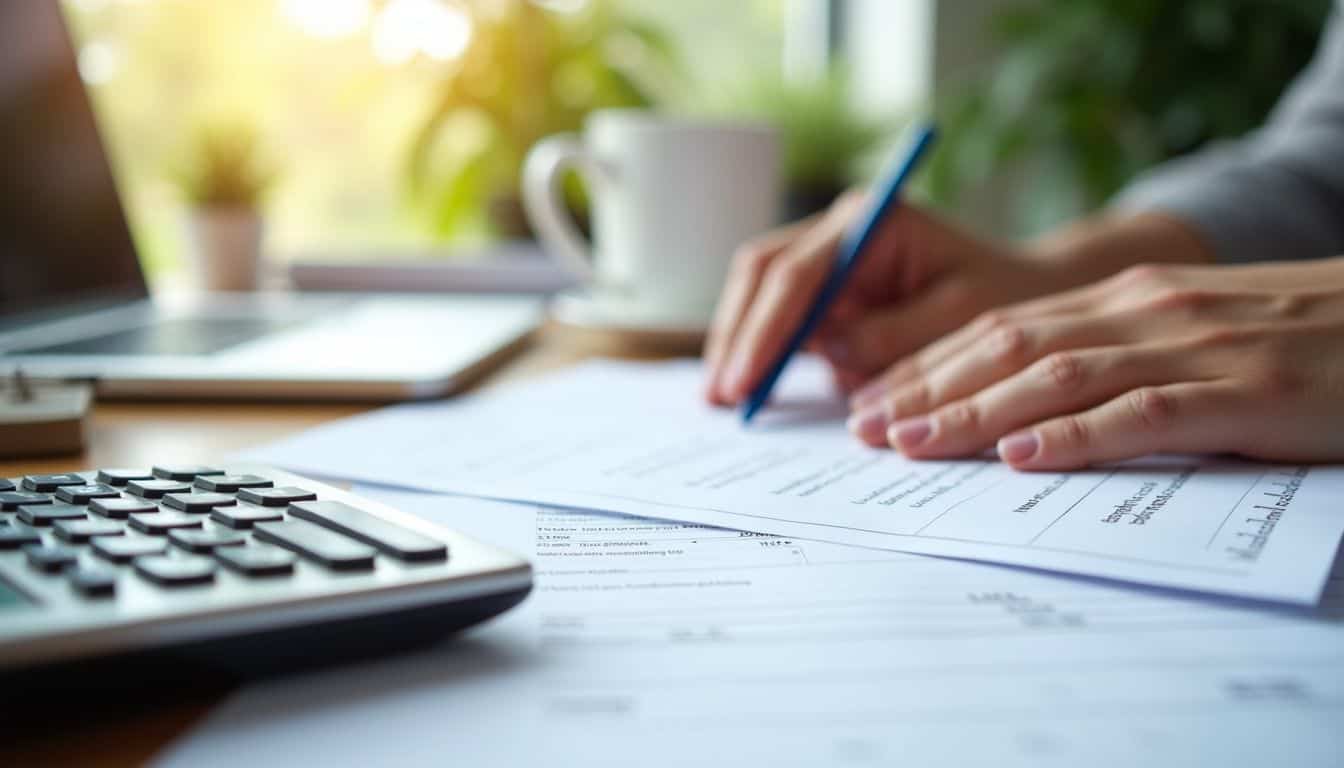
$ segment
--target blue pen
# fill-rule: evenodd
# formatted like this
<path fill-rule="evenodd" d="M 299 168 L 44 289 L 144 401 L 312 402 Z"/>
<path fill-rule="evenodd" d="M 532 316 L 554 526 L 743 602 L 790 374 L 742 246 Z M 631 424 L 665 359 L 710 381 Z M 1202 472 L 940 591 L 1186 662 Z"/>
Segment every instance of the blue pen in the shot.
<path fill-rule="evenodd" d="M 932 124 L 924 123 L 915 130 L 912 143 L 902 158 L 881 181 L 880 193 L 875 195 L 871 206 L 864 216 L 846 234 L 841 243 L 831 270 L 808 312 L 764 378 L 745 402 L 742 412 L 742 422 L 746 425 L 767 401 L 775 385 L 793 356 L 803 345 L 819 324 L 858 264 L 862 253 L 882 220 L 899 200 L 901 189 L 936 138 L 936 129 Z"/>

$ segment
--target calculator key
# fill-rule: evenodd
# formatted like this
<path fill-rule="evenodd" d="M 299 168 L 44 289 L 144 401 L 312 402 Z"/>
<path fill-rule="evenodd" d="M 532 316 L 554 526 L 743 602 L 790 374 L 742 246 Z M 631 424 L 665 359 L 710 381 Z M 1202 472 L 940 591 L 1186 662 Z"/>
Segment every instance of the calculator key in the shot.
<path fill-rule="evenodd" d="M 138 557 L 163 554 L 167 549 L 167 544 L 163 539 L 138 537 L 100 537 L 92 540 L 91 545 L 94 552 L 100 556 L 115 563 L 126 563 Z"/>
<path fill-rule="evenodd" d="M 231 569 L 253 577 L 284 575 L 290 574 L 294 572 L 295 555 L 285 549 L 264 544 L 254 544 L 249 546 L 224 548 L 215 551 L 214 556 L 221 563 Z"/>
<path fill-rule="evenodd" d="M 19 507 L 18 512 L 18 518 L 24 522 L 34 526 L 47 526 L 57 520 L 69 520 L 84 519 L 87 515 L 84 507 L 61 503 L 54 503 L 47 502 L 42 504 L 32 504 Z"/>
<path fill-rule="evenodd" d="M 153 479 L 153 474 L 149 470 L 129 468 L 112 468 L 99 470 L 97 474 L 97 481 L 114 486 L 124 486 L 131 481 Z"/>
<path fill-rule="evenodd" d="M 142 576 L 163 586 L 175 586 L 210 583 L 215 578 L 216 564 L 208 558 L 196 556 L 174 557 L 156 555 L 137 558 L 134 562 L 135 570 Z"/>
<path fill-rule="evenodd" d="M 278 545 L 335 570 L 365 570 L 373 568 L 375 549 L 310 522 L 292 519 L 285 522 L 256 524 L 254 536 L 257 540 Z"/>
<path fill-rule="evenodd" d="M 235 529 L 249 529 L 256 523 L 263 522 L 282 521 L 283 516 L 278 508 L 266 508 L 249 505 L 240 505 L 236 507 L 215 508 L 210 514 L 210 519 Z"/>
<path fill-rule="evenodd" d="M 158 512 L 158 507 L 154 503 L 140 499 L 119 498 L 115 499 L 95 499 L 89 504 L 89 509 L 96 514 L 111 519 L 126 519 L 129 514 L 136 513 L 146 514 Z"/>
<path fill-rule="evenodd" d="M 88 597 L 101 597 L 112 596 L 115 592 L 117 575 L 114 570 L 97 566 L 78 566 L 67 571 L 67 577 L 72 587 L 82 594 Z"/>
<path fill-rule="evenodd" d="M 15 485 L 10 481 L 4 478 L 0 478 L 0 491 L 11 491 L 15 490 Z"/>
<path fill-rule="evenodd" d="M 164 511 L 151 514 L 132 514 L 129 518 L 129 522 L 132 528 L 153 535 L 165 535 L 169 530 L 184 528 L 202 528 L 203 517 L 172 511 Z"/>
<path fill-rule="evenodd" d="M 25 490 L 39 492 L 51 492 L 62 486 L 83 485 L 89 481 L 77 473 L 64 473 L 62 474 L 30 475 L 23 478 L 22 486 Z"/>
<path fill-rule="evenodd" d="M 370 513 L 335 500 L 293 503 L 289 509 L 291 516 L 313 522 L 370 545 L 398 559 L 409 561 L 427 561 L 442 560 L 447 557 L 447 546 L 440 541 L 386 521 Z"/>
<path fill-rule="evenodd" d="M 0 550 L 12 550 L 30 544 L 36 544 L 41 542 L 41 537 L 38 532 L 26 526 L 10 525 L 0 526 Z"/>
<path fill-rule="evenodd" d="M 180 481 L 189 481 L 204 475 L 225 475 L 226 471 L 202 465 L 155 465 L 152 470 L 154 476 L 161 479 Z"/>
<path fill-rule="evenodd" d="M 156 479 L 154 480 L 139 480 L 128 482 L 127 489 L 130 493 L 136 496 L 147 499 L 155 499 L 160 498 L 169 493 L 188 493 L 191 489 L 189 484 L 183 482 L 171 480 Z"/>
<path fill-rule="evenodd" d="M 41 494 L 32 492 L 16 491 L 14 492 L 0 492 L 0 510 L 7 511 L 15 511 L 22 505 L 45 504 L 52 503 L 50 498 Z"/>
<path fill-rule="evenodd" d="M 76 563 L 78 559 L 78 552 L 74 549 L 58 545 L 31 544 L 24 547 L 24 552 L 30 566 L 45 572 L 55 572 L 60 571 Z"/>
<path fill-rule="evenodd" d="M 242 488 L 250 488 L 271 487 L 275 484 L 269 479 L 253 475 L 220 475 L 218 476 L 200 476 L 195 479 L 195 487 L 207 491 L 229 493 L 233 493 Z"/>
<path fill-rule="evenodd" d="M 210 530 L 177 529 L 169 531 L 169 541 L 188 551 L 207 554 L 220 547 L 236 547 L 246 545 L 247 537 L 243 534 L 232 531 Z"/>
<path fill-rule="evenodd" d="M 315 500 L 317 495 L 305 489 L 294 487 L 279 487 L 277 488 L 246 488 L 240 489 L 237 495 L 238 500 L 263 506 L 271 507 L 278 506 L 283 507 L 295 502 Z"/>
<path fill-rule="evenodd" d="M 204 492 L 192 492 L 190 493 L 177 493 L 165 495 L 162 500 L 165 507 L 188 512 L 205 513 L 218 506 L 231 506 L 237 503 L 233 496 L 220 493 Z"/>
<path fill-rule="evenodd" d="M 93 498 L 115 498 L 120 496 L 120 492 L 114 487 L 100 483 L 94 483 L 75 486 L 66 486 L 58 488 L 55 493 L 56 500 L 78 505 L 87 505 Z"/>
<path fill-rule="evenodd" d="M 93 538 L 103 536 L 118 536 L 124 533 L 122 525 L 111 520 L 99 519 L 88 519 L 86 520 L 59 520 L 54 523 L 54 529 L 57 537 L 69 542 L 78 544 L 85 543 Z"/>

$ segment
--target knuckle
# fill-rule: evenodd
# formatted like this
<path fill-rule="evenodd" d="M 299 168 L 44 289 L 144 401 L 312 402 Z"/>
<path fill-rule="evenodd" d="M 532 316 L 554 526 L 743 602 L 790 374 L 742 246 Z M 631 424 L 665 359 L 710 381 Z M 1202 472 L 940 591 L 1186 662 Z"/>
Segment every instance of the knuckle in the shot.
<path fill-rule="evenodd" d="M 1028 348 L 1028 335 L 1025 329 L 1020 325 L 1012 323 L 1006 323 L 991 334 L 988 338 L 989 353 L 994 362 L 1009 364 L 1021 361 L 1026 357 Z"/>
<path fill-rule="evenodd" d="M 1249 329 L 1230 326 L 1220 325 L 1200 332 L 1192 337 L 1192 345 L 1198 349 L 1212 349 L 1241 346 L 1255 339 L 1255 333 Z"/>
<path fill-rule="evenodd" d="M 1059 447 L 1067 451 L 1074 451 L 1088 446 L 1090 442 L 1090 431 L 1085 421 L 1078 414 L 1072 414 L 1061 418 L 1057 423 L 1054 435 Z"/>
<path fill-rule="evenodd" d="M 1084 373 L 1082 365 L 1077 355 L 1069 352 L 1055 352 L 1043 359 L 1040 365 L 1042 375 L 1047 383 L 1055 389 L 1062 391 L 1070 391 L 1079 387 L 1083 383 Z"/>
<path fill-rule="evenodd" d="M 751 275 L 758 274 L 764 270 L 771 258 L 771 250 L 763 244 L 758 242 L 747 242 L 737 247 L 732 256 L 732 269 L 738 273 Z"/>
<path fill-rule="evenodd" d="M 972 432 L 977 430 L 981 422 L 981 412 L 979 407 L 973 400 L 964 400 L 945 407 L 940 415 L 939 422 L 954 431 Z"/>
<path fill-rule="evenodd" d="M 1143 286 L 1164 285 L 1169 281 L 1170 273 L 1170 267 L 1160 264 L 1145 263 L 1128 267 L 1117 275 L 1116 279 L 1120 284 L 1130 286 Z"/>
<path fill-rule="evenodd" d="M 898 418 L 927 412 L 933 400 L 931 389 L 926 381 L 919 380 L 910 383 L 902 387 L 890 397 L 886 405 L 888 415 L 894 418 Z"/>
<path fill-rule="evenodd" d="M 1207 306 L 1215 301 L 1217 297 L 1213 293 L 1201 290 L 1184 288 L 1168 288 L 1158 291 L 1148 303 L 1149 308 L 1157 310 L 1167 310 L 1186 311 L 1199 309 Z"/>
<path fill-rule="evenodd" d="M 1172 425 L 1176 417 L 1176 404 L 1170 395 L 1155 387 L 1143 387 L 1132 391 L 1127 396 L 1127 404 L 1137 424 L 1151 431 L 1157 432 L 1166 430 Z"/>

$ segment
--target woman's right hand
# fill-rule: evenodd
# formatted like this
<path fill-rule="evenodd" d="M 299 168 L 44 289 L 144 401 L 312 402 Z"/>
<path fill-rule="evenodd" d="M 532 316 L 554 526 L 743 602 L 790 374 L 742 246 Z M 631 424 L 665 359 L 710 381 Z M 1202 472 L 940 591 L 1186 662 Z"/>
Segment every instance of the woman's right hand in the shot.
<path fill-rule="evenodd" d="M 957 328 L 987 309 L 1080 285 L 1101 276 L 1061 259 L 1043 258 L 1034 250 L 1008 248 L 973 238 L 915 206 L 904 203 L 880 225 L 861 262 L 807 347 L 830 362 L 840 388 L 851 390 L 913 351 Z M 850 193 L 837 200 L 825 213 L 770 233 L 743 245 L 735 256 L 707 341 L 705 397 L 717 405 L 737 405 L 753 390 L 807 312 L 830 269 L 841 237 L 865 206 L 862 195 Z"/>

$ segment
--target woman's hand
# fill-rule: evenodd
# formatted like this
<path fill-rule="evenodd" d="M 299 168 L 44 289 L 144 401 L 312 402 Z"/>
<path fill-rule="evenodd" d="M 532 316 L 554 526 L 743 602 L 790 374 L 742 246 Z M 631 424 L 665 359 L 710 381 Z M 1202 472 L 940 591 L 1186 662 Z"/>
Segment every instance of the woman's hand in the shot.
<path fill-rule="evenodd" d="M 852 396 L 851 430 L 872 445 L 890 445 L 914 458 L 936 458 L 975 455 L 995 445 L 1002 460 L 1022 469 L 1061 470 L 1159 452 L 1228 452 L 1265 460 L 1316 461 L 1344 459 L 1344 258 L 1303 264 L 1238 267 L 1139 266 L 1087 287 L 990 312 L 896 365 Z"/>

